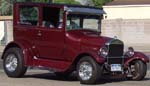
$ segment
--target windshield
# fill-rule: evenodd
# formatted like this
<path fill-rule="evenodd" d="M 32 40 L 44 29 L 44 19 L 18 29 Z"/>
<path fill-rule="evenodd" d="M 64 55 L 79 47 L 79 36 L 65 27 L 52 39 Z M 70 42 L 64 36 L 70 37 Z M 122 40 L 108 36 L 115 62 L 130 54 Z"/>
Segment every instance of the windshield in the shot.
<path fill-rule="evenodd" d="M 100 32 L 101 26 L 100 27 L 101 23 L 101 16 L 97 15 L 93 15 L 81 14 L 68 14 L 67 16 L 66 29 L 69 30 L 84 29 L 94 30 Z"/>

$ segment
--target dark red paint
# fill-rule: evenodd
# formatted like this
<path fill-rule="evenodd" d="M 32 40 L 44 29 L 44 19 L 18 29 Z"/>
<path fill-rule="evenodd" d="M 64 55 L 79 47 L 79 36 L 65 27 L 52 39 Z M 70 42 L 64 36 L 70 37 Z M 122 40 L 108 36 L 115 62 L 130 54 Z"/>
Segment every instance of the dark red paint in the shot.
<path fill-rule="evenodd" d="M 88 30 L 78 30 L 66 31 L 65 28 L 66 17 L 66 13 L 64 13 L 63 18 L 63 28 L 59 29 L 58 28 L 50 29 L 42 27 L 42 17 L 41 19 L 42 14 L 41 11 L 42 11 L 41 7 L 43 6 L 47 6 L 47 4 L 35 4 L 31 3 L 27 4 L 30 6 L 34 5 L 38 6 L 40 10 L 39 15 L 39 24 L 40 25 L 36 26 L 19 25 L 19 6 L 21 5 L 25 5 L 22 3 L 18 4 L 15 4 L 14 9 L 14 28 L 13 26 L 14 34 L 14 41 L 8 44 L 6 48 L 6 49 L 12 46 L 12 45 L 16 45 L 20 47 L 22 50 L 24 57 L 26 67 L 27 66 L 41 66 L 56 69 L 56 71 L 65 71 L 69 69 L 74 63 L 78 58 L 82 58 L 79 56 L 89 55 L 93 57 L 99 64 L 103 64 L 105 62 L 105 58 L 101 57 L 98 53 L 100 48 L 107 42 L 113 38 L 110 38 L 101 36 L 101 34 L 100 33 Z M 136 59 L 140 59 L 145 62 L 149 62 L 149 61 L 144 54 L 137 52 L 136 53 L 132 58 L 130 58 L 126 59 L 125 65 L 128 65 L 128 63 Z M 64 6 L 52 5 L 51 6 L 59 8 L 64 9 Z"/>

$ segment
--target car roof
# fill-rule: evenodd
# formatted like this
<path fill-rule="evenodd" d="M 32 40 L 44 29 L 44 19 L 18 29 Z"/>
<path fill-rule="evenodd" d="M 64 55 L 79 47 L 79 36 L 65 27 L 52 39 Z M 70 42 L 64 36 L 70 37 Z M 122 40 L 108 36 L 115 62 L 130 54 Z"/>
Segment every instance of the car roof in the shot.
<path fill-rule="evenodd" d="M 52 3 L 48 3 L 34 2 L 17 2 L 14 4 L 16 4 L 20 5 L 18 4 L 23 5 L 47 5 L 54 6 L 58 7 L 56 6 L 63 7 L 65 6 L 70 7 L 76 7 L 87 8 L 100 9 L 102 10 L 102 8 L 98 7 L 90 6 L 78 5 L 68 4 L 64 4 Z"/>
<path fill-rule="evenodd" d="M 27 5 L 31 5 L 35 6 L 33 5 L 46 6 L 61 7 L 66 9 L 68 12 L 73 13 L 79 13 L 90 14 L 94 14 L 98 15 L 105 14 L 105 13 L 102 8 L 95 7 L 93 6 L 89 6 L 77 5 L 63 4 L 49 3 L 37 3 L 31 2 L 33 3 L 29 2 L 25 3 L 21 2 L 16 2 L 18 3 L 14 3 L 18 5 L 23 5 L 23 6 Z"/>

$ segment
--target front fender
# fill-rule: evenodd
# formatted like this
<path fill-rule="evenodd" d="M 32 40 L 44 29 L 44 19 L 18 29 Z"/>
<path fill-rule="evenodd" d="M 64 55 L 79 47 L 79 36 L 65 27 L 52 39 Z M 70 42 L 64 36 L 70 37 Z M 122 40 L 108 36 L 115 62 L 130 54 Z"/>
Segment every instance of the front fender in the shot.
<path fill-rule="evenodd" d="M 85 51 L 81 51 L 80 54 L 77 54 L 79 55 L 75 57 L 79 57 L 78 56 L 84 54 L 91 56 L 96 62 L 100 64 L 104 64 L 105 60 L 105 58 L 104 58 L 99 55 L 97 55 L 99 54 L 95 51 L 90 50 L 92 51 L 88 50 L 87 50 Z"/>
<path fill-rule="evenodd" d="M 125 61 L 125 66 L 128 66 L 132 61 L 136 60 L 140 60 L 144 62 L 144 63 L 148 63 L 150 61 L 148 56 L 147 56 L 144 54 L 140 52 L 135 52 L 134 56 L 133 56 L 129 58 L 124 57 L 126 58 Z"/>

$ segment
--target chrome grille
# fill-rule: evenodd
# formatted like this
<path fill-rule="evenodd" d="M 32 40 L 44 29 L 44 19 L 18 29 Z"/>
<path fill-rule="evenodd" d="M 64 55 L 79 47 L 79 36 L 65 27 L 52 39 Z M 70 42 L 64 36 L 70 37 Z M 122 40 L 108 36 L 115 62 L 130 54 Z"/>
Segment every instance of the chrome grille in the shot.
<path fill-rule="evenodd" d="M 110 44 L 108 47 L 109 50 L 108 51 L 109 55 L 108 53 L 108 57 L 119 57 L 123 56 L 123 49 L 124 51 L 123 45 L 119 44 Z"/>
<path fill-rule="evenodd" d="M 110 41 L 107 46 L 108 50 L 108 54 L 107 59 L 108 64 L 123 64 L 124 60 L 123 56 L 124 50 L 124 45 L 122 41 L 115 39 L 114 39 Z"/>

